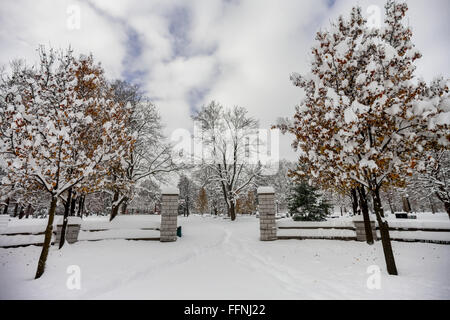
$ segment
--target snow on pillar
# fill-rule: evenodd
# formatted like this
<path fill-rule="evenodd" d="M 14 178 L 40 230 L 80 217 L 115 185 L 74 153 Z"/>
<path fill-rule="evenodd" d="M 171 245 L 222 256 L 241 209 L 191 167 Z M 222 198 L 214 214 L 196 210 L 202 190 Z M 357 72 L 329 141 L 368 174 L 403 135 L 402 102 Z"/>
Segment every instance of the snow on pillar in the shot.
<path fill-rule="evenodd" d="M 260 241 L 272 241 L 277 239 L 277 232 L 275 218 L 275 196 L 274 189 L 270 187 L 261 187 L 257 189 L 258 197 L 259 208 L 260 228 Z"/>
<path fill-rule="evenodd" d="M 161 216 L 160 239 L 161 242 L 172 242 L 177 240 L 177 220 L 178 212 L 179 190 L 176 188 L 167 188 L 162 190 Z"/>

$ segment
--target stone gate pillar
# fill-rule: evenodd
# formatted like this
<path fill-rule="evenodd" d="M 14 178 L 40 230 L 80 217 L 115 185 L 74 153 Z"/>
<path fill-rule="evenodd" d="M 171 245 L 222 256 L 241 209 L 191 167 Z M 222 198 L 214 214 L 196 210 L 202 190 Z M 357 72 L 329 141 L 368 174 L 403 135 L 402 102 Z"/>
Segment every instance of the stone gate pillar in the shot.
<path fill-rule="evenodd" d="M 75 243 L 78 241 L 78 237 L 80 232 L 82 219 L 78 217 L 68 217 L 68 222 L 66 228 L 65 240 L 70 244 Z M 57 225 L 55 241 L 54 245 L 59 245 L 60 239 L 61 239 L 63 218 Z"/>
<path fill-rule="evenodd" d="M 258 197 L 259 208 L 260 230 L 260 241 L 272 241 L 277 239 L 277 232 L 275 218 L 275 195 L 273 187 L 261 187 L 257 189 Z"/>
<path fill-rule="evenodd" d="M 353 222 L 355 226 L 356 235 L 357 241 L 361 241 L 362 242 L 367 241 L 366 236 L 365 225 L 364 220 L 362 215 L 358 215 L 353 218 Z M 372 231 L 373 239 L 375 241 L 377 241 L 377 237 L 375 221 L 370 216 L 370 223 Z"/>
<path fill-rule="evenodd" d="M 160 242 L 172 242 L 177 240 L 177 220 L 178 212 L 179 190 L 176 188 L 167 188 L 162 190 L 161 213 L 160 239 Z"/>

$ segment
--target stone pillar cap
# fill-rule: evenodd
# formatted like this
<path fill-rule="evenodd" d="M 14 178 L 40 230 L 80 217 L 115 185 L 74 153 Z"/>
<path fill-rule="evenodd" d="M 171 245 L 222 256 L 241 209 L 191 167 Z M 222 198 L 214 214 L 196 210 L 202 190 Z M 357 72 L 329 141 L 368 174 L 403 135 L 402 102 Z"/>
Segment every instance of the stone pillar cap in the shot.
<path fill-rule="evenodd" d="M 257 193 L 260 194 L 273 194 L 275 193 L 273 188 L 271 187 L 260 187 L 257 189 Z"/>
<path fill-rule="evenodd" d="M 175 187 L 164 187 L 166 188 L 162 188 L 162 194 L 165 195 L 179 195 L 179 189 Z"/>

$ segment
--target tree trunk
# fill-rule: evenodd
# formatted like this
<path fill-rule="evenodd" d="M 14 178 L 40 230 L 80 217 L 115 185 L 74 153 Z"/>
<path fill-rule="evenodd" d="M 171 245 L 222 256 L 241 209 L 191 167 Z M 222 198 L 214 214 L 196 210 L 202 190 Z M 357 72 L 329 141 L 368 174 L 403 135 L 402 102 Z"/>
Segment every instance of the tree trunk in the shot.
<path fill-rule="evenodd" d="M 189 205 L 189 196 L 187 196 L 186 199 L 186 208 L 187 216 L 188 218 L 190 214 Z"/>
<path fill-rule="evenodd" d="M 221 183 L 222 191 L 225 202 L 227 206 L 227 215 L 230 216 L 230 207 L 228 205 L 228 194 L 224 183 L 222 181 Z"/>
<path fill-rule="evenodd" d="M 18 213 L 18 205 L 20 205 L 16 202 L 14 210 L 14 214 L 13 217 L 16 217 Z"/>
<path fill-rule="evenodd" d="M 57 197 L 53 194 L 50 207 L 48 215 L 48 221 L 45 233 L 45 237 L 44 242 L 41 253 L 39 258 L 37 270 L 35 277 L 35 279 L 37 279 L 41 277 L 44 272 L 49 249 L 51 243 L 53 224 L 57 201 Z"/>
<path fill-rule="evenodd" d="M 450 218 L 450 203 L 449 199 L 444 198 L 440 196 L 438 192 L 435 193 L 435 194 L 440 201 L 444 203 L 444 206 L 446 211 L 449 216 L 449 220 Z"/>
<path fill-rule="evenodd" d="M 358 189 L 360 204 L 360 206 L 362 213 L 364 221 L 366 240 L 369 245 L 372 245 L 374 242 L 371 225 L 368 207 L 367 198 L 367 197 L 364 186 L 359 186 Z"/>
<path fill-rule="evenodd" d="M 436 212 L 432 199 L 432 198 L 430 195 L 428 198 L 430 205 L 432 213 L 433 214 L 437 213 Z"/>
<path fill-rule="evenodd" d="M 402 197 L 403 211 L 409 213 L 412 211 L 411 208 L 410 203 L 408 197 Z"/>
<path fill-rule="evenodd" d="M 450 202 L 446 201 L 447 202 L 444 202 L 445 209 L 449 217 L 450 220 Z"/>
<path fill-rule="evenodd" d="M 77 216 L 82 217 L 83 212 L 81 211 L 83 211 L 84 199 L 84 195 L 81 195 L 79 198 L 78 211 Z"/>
<path fill-rule="evenodd" d="M 235 221 L 236 219 L 235 204 L 233 200 L 232 199 L 229 210 L 229 214 L 231 218 L 231 221 Z"/>
<path fill-rule="evenodd" d="M 383 221 L 382 216 L 383 218 L 383 210 L 380 196 L 379 192 L 379 188 L 376 188 L 372 194 L 373 195 L 374 209 L 375 213 L 378 223 L 380 231 L 381 239 L 386 263 L 388 274 L 393 275 L 398 275 L 398 273 L 392 248 L 390 235 L 389 232 L 389 226 L 387 221 Z"/>
<path fill-rule="evenodd" d="M 10 202 L 10 198 L 7 198 L 6 202 L 5 203 L 5 207 L 3 213 L 4 215 L 8 214 L 8 211 Z"/>
<path fill-rule="evenodd" d="M 62 248 L 65 242 L 65 237 L 67 226 L 69 213 L 72 201 L 72 190 L 70 187 L 68 190 L 68 194 L 67 199 L 65 205 L 65 209 L 63 219 L 63 223 L 61 231 L 61 235 L 60 239 L 59 248 L 60 250 Z"/>
<path fill-rule="evenodd" d="M 24 208 L 25 207 L 21 206 L 19 212 L 19 219 L 22 219 L 23 218 L 25 213 Z"/>
<path fill-rule="evenodd" d="M 112 211 L 111 209 L 110 221 L 111 221 L 117 216 L 119 208 L 118 206 L 113 206 Z"/>
<path fill-rule="evenodd" d="M 117 192 L 115 192 L 113 198 L 112 208 L 111 212 L 110 221 L 111 221 L 117 216 L 119 207 L 117 204 L 117 203 L 119 199 L 119 193 Z"/>
<path fill-rule="evenodd" d="M 77 199 L 75 196 L 75 194 L 72 198 L 70 210 L 70 216 L 75 216 L 75 211 Z"/>
<path fill-rule="evenodd" d="M 356 215 L 358 214 L 358 204 L 357 191 L 356 189 L 352 189 L 351 192 L 352 204 L 353 214 Z"/>
<path fill-rule="evenodd" d="M 373 197 L 372 196 L 374 212 L 375 212 L 377 209 L 380 214 L 380 215 L 383 219 L 385 217 L 380 195 L 379 190 L 377 190 L 375 194 L 375 198 Z"/>
<path fill-rule="evenodd" d="M 112 209 L 111 213 L 110 220 L 111 221 L 116 217 L 119 211 L 120 206 L 123 202 L 124 201 L 129 200 L 125 197 L 123 197 L 119 202 L 119 196 L 120 196 L 119 192 L 115 192 L 113 198 L 113 202 Z"/>
<path fill-rule="evenodd" d="M 409 197 L 406 198 L 409 210 L 409 212 L 413 212 L 413 209 L 410 202 Z"/>
<path fill-rule="evenodd" d="M 82 198 L 81 214 L 82 216 L 85 212 L 85 203 L 86 195 L 83 195 Z M 90 212 L 86 213 L 89 214 L 89 213 Z"/>
<path fill-rule="evenodd" d="M 392 200 L 390 196 L 388 195 L 387 197 L 389 206 L 391 213 L 392 214 L 396 213 L 395 212 L 394 209 L 392 205 Z"/>
<path fill-rule="evenodd" d="M 24 218 L 28 219 L 31 212 L 32 208 L 31 204 L 29 204 L 26 211 L 26 217 Z"/>
<path fill-rule="evenodd" d="M 122 204 L 121 211 L 123 215 L 126 214 L 127 209 L 128 201 L 129 200 L 125 199 Z"/>

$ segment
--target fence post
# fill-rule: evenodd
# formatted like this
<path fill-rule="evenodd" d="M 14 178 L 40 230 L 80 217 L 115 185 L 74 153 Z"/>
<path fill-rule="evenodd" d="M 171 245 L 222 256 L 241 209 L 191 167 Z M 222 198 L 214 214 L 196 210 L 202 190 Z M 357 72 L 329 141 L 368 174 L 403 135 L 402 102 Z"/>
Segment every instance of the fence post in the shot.
<path fill-rule="evenodd" d="M 78 238 L 81 227 L 81 218 L 77 217 L 68 217 L 69 220 L 67 225 L 66 232 L 65 240 L 70 244 L 74 243 L 78 241 Z M 54 245 L 59 245 L 59 244 L 61 237 L 62 226 L 62 222 L 61 220 L 61 224 L 57 224 L 56 236 Z"/>
<path fill-rule="evenodd" d="M 260 241 L 272 241 L 277 239 L 277 232 L 275 218 L 275 196 L 274 189 L 271 187 L 261 187 L 257 189 L 258 197 L 259 208 L 260 230 Z"/>
<path fill-rule="evenodd" d="M 160 241 L 161 242 L 172 242 L 177 240 L 177 222 L 178 210 L 179 190 L 176 188 L 167 188 L 162 190 L 161 213 Z"/>
<path fill-rule="evenodd" d="M 365 227 L 364 220 L 362 215 L 358 215 L 353 218 L 353 222 L 355 226 L 356 235 L 357 241 L 359 241 L 363 242 L 367 240 L 366 237 Z M 374 241 L 378 240 L 377 239 L 376 229 L 375 220 L 374 222 L 370 216 L 370 222 Z"/>
<path fill-rule="evenodd" d="M 68 243 L 70 244 L 74 243 L 78 241 L 78 237 L 81 225 L 79 224 L 69 224 L 68 227 L 66 237 Z"/>

